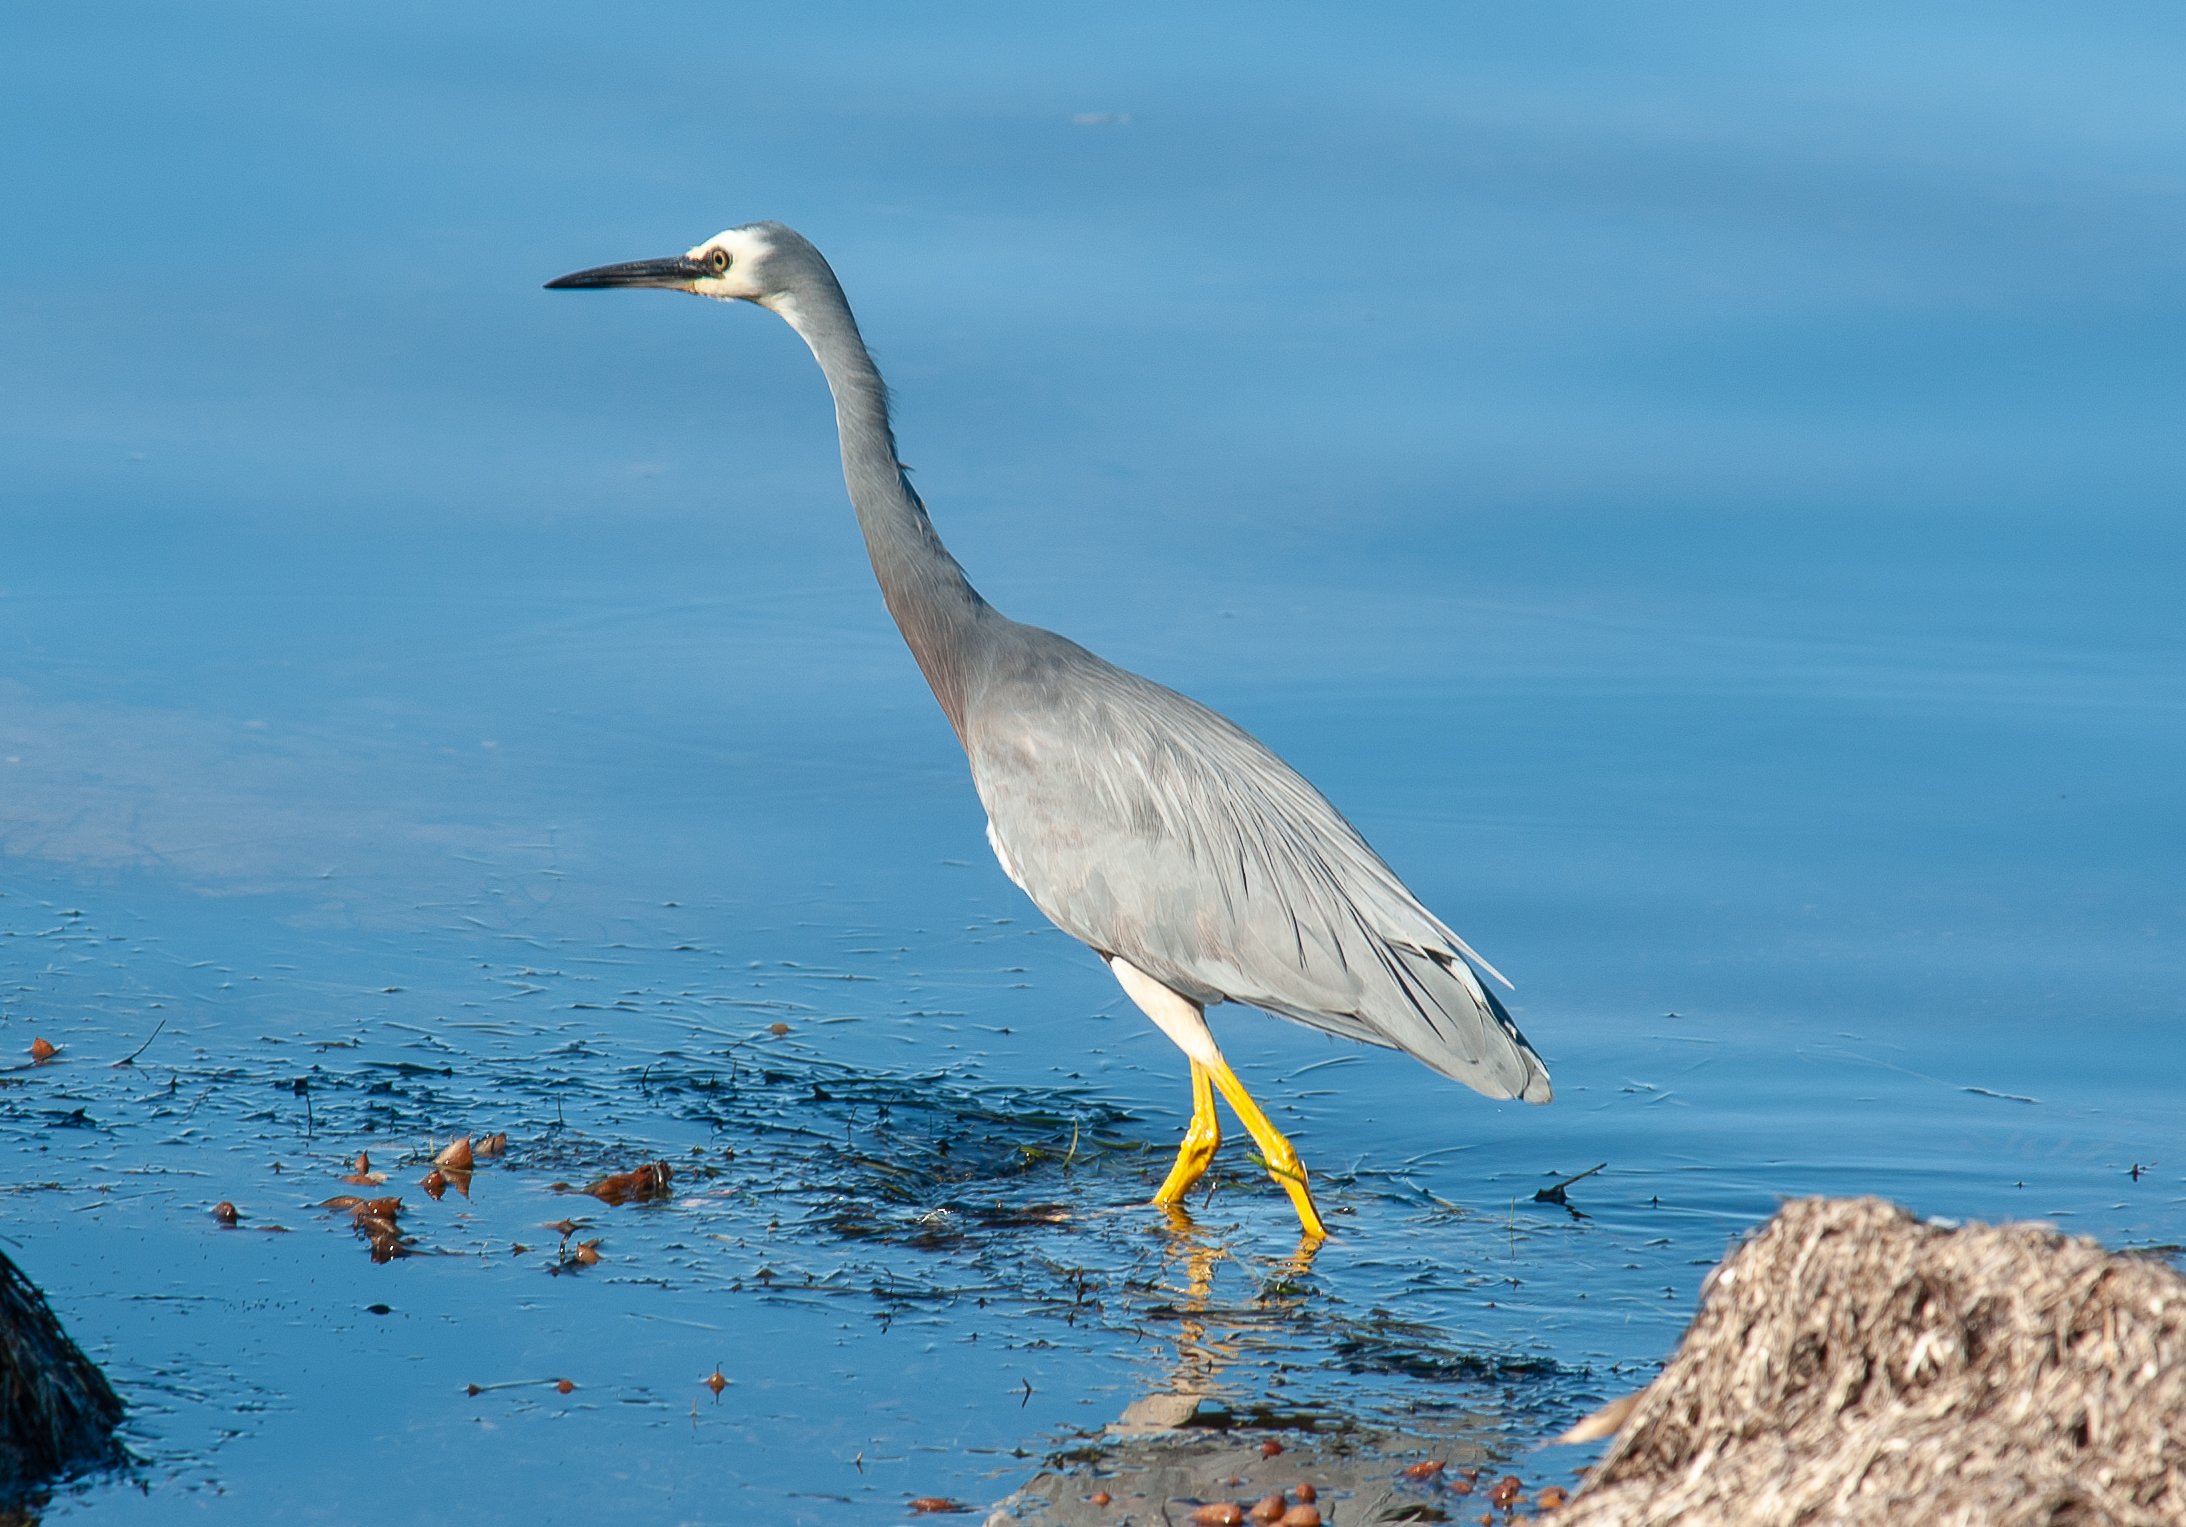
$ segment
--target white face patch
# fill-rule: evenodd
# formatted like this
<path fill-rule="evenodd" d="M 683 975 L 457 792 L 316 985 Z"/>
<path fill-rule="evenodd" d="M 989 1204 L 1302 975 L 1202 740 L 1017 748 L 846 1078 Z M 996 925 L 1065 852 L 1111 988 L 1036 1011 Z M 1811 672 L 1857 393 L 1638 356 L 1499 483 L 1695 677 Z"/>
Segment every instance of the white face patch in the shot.
<path fill-rule="evenodd" d="M 694 281 L 690 288 L 694 293 L 723 300 L 762 301 L 762 289 L 754 278 L 764 257 L 773 247 L 764 236 L 750 229 L 737 228 L 724 231 L 687 251 L 687 257 L 710 268 L 716 251 L 725 252 L 729 257 L 729 267 L 718 275 L 709 275 Z"/>

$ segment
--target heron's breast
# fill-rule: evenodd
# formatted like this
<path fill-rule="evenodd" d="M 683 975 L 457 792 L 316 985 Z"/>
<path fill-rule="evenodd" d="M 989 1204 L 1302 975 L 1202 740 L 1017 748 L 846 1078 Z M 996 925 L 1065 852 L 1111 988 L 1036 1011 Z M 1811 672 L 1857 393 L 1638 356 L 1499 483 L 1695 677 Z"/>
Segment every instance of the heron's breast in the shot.
<path fill-rule="evenodd" d="M 991 848 L 1007 877 L 1021 889 L 1031 893 L 1021 870 L 1012 858 L 996 828 L 991 816 L 988 820 L 986 835 Z"/>

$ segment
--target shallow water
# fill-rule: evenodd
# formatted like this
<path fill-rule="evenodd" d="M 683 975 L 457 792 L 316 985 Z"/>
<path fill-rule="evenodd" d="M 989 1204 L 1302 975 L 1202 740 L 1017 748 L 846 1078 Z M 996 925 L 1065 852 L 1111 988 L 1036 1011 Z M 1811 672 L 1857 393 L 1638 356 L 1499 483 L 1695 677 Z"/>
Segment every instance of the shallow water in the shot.
<path fill-rule="evenodd" d="M 2183 314 L 2178 24 L 2165 12 L 1687 13 L 1670 32 L 1623 11 L 1409 14 L 1365 30 L 1322 13 L 1108 11 L 1099 28 L 860 8 L 692 34 L 523 11 L 35 15 L 0 22 L 10 230 L 0 281 L 14 364 L 0 371 L 0 1054 L 0 1238 L 130 1400 L 138 1471 L 63 1493 L 53 1517 L 889 1521 L 919 1494 L 995 1502 L 1145 1394 L 1203 1392 L 1249 1421 L 1464 1426 L 1489 1456 L 1514 1458 L 1593 1403 L 1638 1384 L 1676 1341 L 1706 1268 L 1785 1194 L 1878 1192 L 1942 1217 L 2041 1216 L 2119 1246 L 2186 1242 L 2179 1001 L 2186 698 L 2175 352 Z M 1234 1139 L 1185 1228 L 1145 1210 L 1189 1101 L 1178 1057 L 990 863 L 960 756 L 869 586 L 810 358 L 767 315 L 652 297 L 540 293 L 564 269 L 662 252 L 762 215 L 798 223 L 832 254 L 900 398 L 902 438 L 943 530 L 991 599 L 1224 708 L 1314 777 L 1435 908 L 1520 984 L 1514 1009 L 1557 1077 L 1554 1107 L 1491 1106 L 1410 1063 L 1233 1011 L 1215 1019 L 1233 1061 L 1307 1157 L 1337 1235 L 1301 1263 L 1289 1210 Z M 363 1150 L 404 1198 L 410 1254 L 379 1264 L 328 1199 Z M 437 1202 L 416 1186 L 439 1142 L 501 1129 L 510 1153 Z M 678 1173 L 668 1201 L 613 1208 L 557 1188 L 662 1158 Z M 1606 1160 L 1558 1209 L 1535 1190 Z"/>

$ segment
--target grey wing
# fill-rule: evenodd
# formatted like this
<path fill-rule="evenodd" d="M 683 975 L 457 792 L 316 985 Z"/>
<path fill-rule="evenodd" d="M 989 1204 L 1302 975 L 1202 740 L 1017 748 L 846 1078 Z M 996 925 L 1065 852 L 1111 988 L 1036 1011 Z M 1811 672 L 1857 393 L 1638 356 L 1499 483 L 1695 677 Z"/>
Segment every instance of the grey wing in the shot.
<path fill-rule="evenodd" d="M 1196 1001 L 1239 1001 L 1348 1037 L 1397 1048 L 1489 1096 L 1549 1101 L 1547 1069 L 1471 965 L 1503 979 L 1425 908 L 1319 792 L 1248 733 L 1188 698 L 1108 664 L 1061 638 L 1027 631 L 1041 640 L 974 705 L 965 738 L 996 851 L 1006 870 L 1060 928 L 1105 953 L 1117 954 Z"/>

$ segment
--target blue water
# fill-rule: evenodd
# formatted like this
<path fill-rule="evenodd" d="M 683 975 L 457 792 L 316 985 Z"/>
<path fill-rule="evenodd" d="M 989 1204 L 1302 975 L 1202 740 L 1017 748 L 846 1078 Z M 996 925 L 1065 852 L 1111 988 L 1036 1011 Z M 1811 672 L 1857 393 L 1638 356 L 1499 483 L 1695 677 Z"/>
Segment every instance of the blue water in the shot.
<path fill-rule="evenodd" d="M 626 16 L 543 6 L 318 10 L 18 10 L 0 28 L 0 1055 L 0 1239 L 131 1400 L 135 1473 L 61 1495 L 53 1517 L 892 1521 L 913 1494 L 999 1500 L 1051 1449 L 1202 1360 L 1178 1303 L 1226 1331 L 1209 1384 L 1234 1404 L 1279 1393 L 1336 1417 L 1459 1405 L 1515 1455 L 1667 1354 L 1715 1257 L 1787 1194 L 1877 1192 L 1948 1218 L 2044 1217 L 2117 1246 L 2186 1242 L 2180 934 L 2186 931 L 2186 534 L 2179 515 L 2186 317 L 2186 27 L 2166 8 L 1496 9 L 1106 8 L 1095 18 L 874 5 Z M 900 436 L 944 533 L 991 600 L 1218 705 L 1319 782 L 1434 908 L 1520 984 L 1514 1009 L 1557 1077 L 1551 1109 L 1490 1105 L 1403 1060 L 1230 1011 L 1217 1032 L 1315 1170 L 1338 1234 L 1301 1273 L 1287 1207 L 1233 1143 L 1189 1234 L 1141 1209 L 1186 1112 L 1181 1062 L 991 864 L 960 755 L 869 585 L 810 356 L 769 314 L 656 296 L 543 294 L 542 280 L 771 216 L 829 251 L 899 398 Z M 662 1156 L 686 1168 L 668 1205 L 589 1211 L 601 1265 L 550 1277 L 572 1182 Z M 406 1196 L 419 1254 L 377 1266 L 324 1200 L 363 1149 Z M 512 1137 L 463 1202 L 414 1187 L 435 1142 L 489 1127 Z M 1531 1193 L 1601 1160 L 1568 1216 Z"/>

